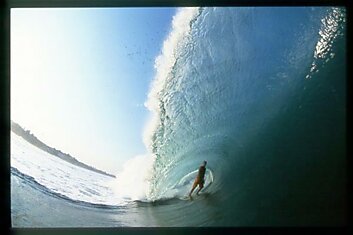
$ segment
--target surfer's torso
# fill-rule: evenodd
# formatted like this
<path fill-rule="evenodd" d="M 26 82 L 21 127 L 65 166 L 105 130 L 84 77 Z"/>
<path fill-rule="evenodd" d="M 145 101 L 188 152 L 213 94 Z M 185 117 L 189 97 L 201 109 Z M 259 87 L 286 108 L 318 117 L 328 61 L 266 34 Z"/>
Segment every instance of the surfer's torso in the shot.
<path fill-rule="evenodd" d="M 203 182 L 204 180 L 204 178 L 206 170 L 205 166 L 200 166 L 198 173 L 198 175 L 196 179 L 198 182 Z"/>

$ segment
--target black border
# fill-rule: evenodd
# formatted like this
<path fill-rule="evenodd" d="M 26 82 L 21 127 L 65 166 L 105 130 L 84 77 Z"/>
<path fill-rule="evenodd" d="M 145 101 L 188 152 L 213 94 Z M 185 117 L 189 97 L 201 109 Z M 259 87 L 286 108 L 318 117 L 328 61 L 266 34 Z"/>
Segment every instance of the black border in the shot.
<path fill-rule="evenodd" d="M 10 57 L 10 40 L 9 36 L 10 30 L 10 11 L 7 2 L 0 2 L 0 35 L 1 33 L 0 42 L 0 105 L 1 109 L 0 114 L 0 131 L 1 135 L 0 142 L 0 198 L 0 224 L 1 228 L 8 228 L 11 224 L 10 215 L 11 217 L 10 202 L 10 140 L 9 136 L 10 132 Z"/>
<path fill-rule="evenodd" d="M 9 8 L 18 7 L 165 7 L 188 6 L 345 6 L 347 1 L 343 0 L 129 0 L 60 0 L 9 0 Z"/>
<path fill-rule="evenodd" d="M 347 106 L 346 127 L 347 133 L 347 201 L 348 205 L 347 216 L 347 225 L 342 227 L 250 227 L 230 228 L 226 227 L 198 228 L 119 228 L 63 228 L 37 229 L 11 228 L 10 191 L 10 8 L 26 8 L 79 7 L 164 7 L 187 6 L 341 6 L 346 7 L 347 17 L 347 64 L 351 61 L 348 55 L 351 23 L 350 22 L 350 2 L 343 0 L 217 0 L 117 0 L 8 0 L 4 2 L 0 0 L 0 31 L 1 35 L 0 40 L 0 123 L 1 138 L 0 141 L 0 194 L 1 204 L 0 225 L 6 234 L 26 235 L 43 234 L 74 234 L 80 235 L 86 234 L 91 235 L 102 234 L 167 234 L 171 235 L 178 234 L 267 234 L 345 234 L 351 232 L 351 216 L 350 211 L 351 207 L 349 190 L 351 187 L 350 178 L 351 180 L 350 165 L 351 161 L 349 156 L 353 156 L 350 152 L 349 134 L 350 106 L 350 81 L 351 67 L 347 66 Z"/>
<path fill-rule="evenodd" d="M 242 234 L 251 235 L 265 235 L 269 234 L 280 235 L 286 234 L 301 235 L 309 234 L 312 235 L 317 233 L 325 235 L 329 235 L 344 234 L 348 230 L 344 228 L 330 227 L 325 228 L 321 227 L 311 227 L 307 228 L 301 227 L 280 227 L 276 228 L 268 227 L 260 227 L 248 228 L 242 227 L 238 228 L 228 227 L 207 227 L 193 228 L 187 227 L 177 228 L 173 227 L 169 228 L 162 227 L 154 228 L 150 228 L 145 228 L 84 228 L 76 229 L 78 228 L 70 229 L 65 228 L 43 229 L 15 229 L 11 232 L 16 235 L 34 235 L 38 234 L 53 235 L 63 234 L 68 235 L 116 235 L 116 234 L 121 235 L 141 234 L 146 235 L 185 235 L 183 234 L 202 235 L 216 234 L 223 235 L 229 234 L 244 235 Z"/>

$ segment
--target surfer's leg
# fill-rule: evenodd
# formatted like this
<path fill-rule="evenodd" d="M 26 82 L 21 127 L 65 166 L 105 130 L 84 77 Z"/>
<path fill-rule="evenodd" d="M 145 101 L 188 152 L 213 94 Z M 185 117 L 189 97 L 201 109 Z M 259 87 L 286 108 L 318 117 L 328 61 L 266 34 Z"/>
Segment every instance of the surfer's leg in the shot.
<path fill-rule="evenodd" d="M 190 198 L 193 191 L 194 191 L 197 186 L 198 183 L 195 179 L 195 181 L 189 194 Z"/>
<path fill-rule="evenodd" d="M 196 187 L 193 186 L 189 194 L 190 198 L 192 193 Z"/>
<path fill-rule="evenodd" d="M 199 193 L 202 189 L 203 188 L 203 184 L 199 184 L 199 188 L 196 193 L 198 196 L 199 194 Z"/>

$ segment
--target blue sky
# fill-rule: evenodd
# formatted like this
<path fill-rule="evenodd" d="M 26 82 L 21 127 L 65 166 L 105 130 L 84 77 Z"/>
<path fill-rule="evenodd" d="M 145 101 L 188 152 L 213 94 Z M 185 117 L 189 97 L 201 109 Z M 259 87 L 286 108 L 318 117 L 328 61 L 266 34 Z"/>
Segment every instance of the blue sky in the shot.
<path fill-rule="evenodd" d="M 172 18 L 176 12 L 175 8 L 130 8 L 36 9 L 11 9 L 11 119 L 30 130 L 41 140 L 51 146 L 61 150 L 88 164 L 113 173 L 121 169 L 122 165 L 126 160 L 146 152 L 142 137 L 144 128 L 149 118 L 149 112 L 144 106 L 151 82 L 155 75 L 154 60 L 160 53 L 163 43 L 170 31 Z"/>

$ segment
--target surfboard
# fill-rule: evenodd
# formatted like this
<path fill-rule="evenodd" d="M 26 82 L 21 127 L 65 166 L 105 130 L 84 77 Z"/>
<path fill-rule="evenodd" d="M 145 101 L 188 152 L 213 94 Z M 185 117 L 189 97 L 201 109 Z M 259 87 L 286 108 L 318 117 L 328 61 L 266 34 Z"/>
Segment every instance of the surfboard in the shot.
<path fill-rule="evenodd" d="M 196 195 L 196 191 L 199 189 L 197 187 L 196 190 L 193 194 L 191 199 L 188 195 L 191 189 L 196 176 L 198 172 L 198 168 L 182 177 L 172 188 L 172 189 L 177 191 L 177 198 L 185 201 L 197 199 L 200 196 L 207 192 L 208 189 L 213 182 L 214 178 L 212 170 L 208 169 L 206 169 L 205 180 L 205 185 L 203 189 L 199 192 L 199 195 Z"/>
<path fill-rule="evenodd" d="M 186 201 L 191 200 L 193 200 L 191 196 L 191 198 L 188 196 L 185 196 L 181 197 L 178 199 Z"/>

